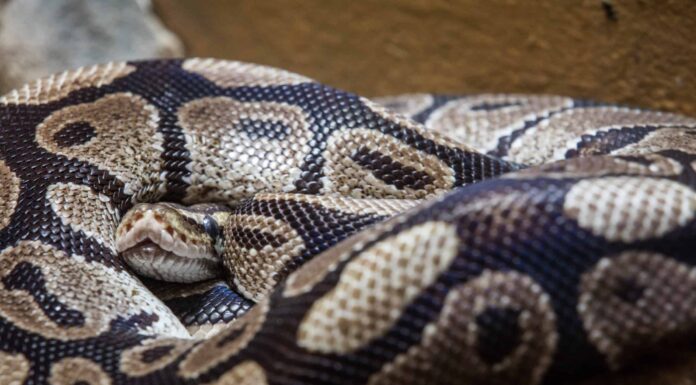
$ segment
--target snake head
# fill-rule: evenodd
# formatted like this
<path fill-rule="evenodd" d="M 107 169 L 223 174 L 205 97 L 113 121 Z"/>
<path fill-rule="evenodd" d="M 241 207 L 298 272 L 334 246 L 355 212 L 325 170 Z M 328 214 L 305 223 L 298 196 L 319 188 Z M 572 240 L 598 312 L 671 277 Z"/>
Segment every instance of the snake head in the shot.
<path fill-rule="evenodd" d="M 219 225 L 229 214 L 229 209 L 224 206 L 213 204 L 187 206 L 171 203 L 160 203 L 150 204 L 144 203 L 134 206 L 124 217 L 116 230 L 116 248 L 126 263 L 140 275 L 165 281 L 185 283 L 196 282 L 220 276 L 222 271 L 221 260 L 215 245 L 221 243 Z"/>

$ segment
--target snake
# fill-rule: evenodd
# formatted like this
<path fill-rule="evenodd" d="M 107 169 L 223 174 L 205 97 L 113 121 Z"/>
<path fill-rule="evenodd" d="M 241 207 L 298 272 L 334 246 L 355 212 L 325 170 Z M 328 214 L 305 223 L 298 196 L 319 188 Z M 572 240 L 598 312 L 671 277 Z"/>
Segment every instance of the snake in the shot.
<path fill-rule="evenodd" d="M 0 98 L 0 383 L 65 385 L 168 384 L 560 384 L 620 372 L 662 349 L 688 353 L 696 325 L 696 120 L 682 115 L 559 96 L 508 94 L 439 95 L 421 93 L 370 100 L 288 71 L 244 62 L 192 58 L 109 63 L 56 74 L 19 88 Z"/>

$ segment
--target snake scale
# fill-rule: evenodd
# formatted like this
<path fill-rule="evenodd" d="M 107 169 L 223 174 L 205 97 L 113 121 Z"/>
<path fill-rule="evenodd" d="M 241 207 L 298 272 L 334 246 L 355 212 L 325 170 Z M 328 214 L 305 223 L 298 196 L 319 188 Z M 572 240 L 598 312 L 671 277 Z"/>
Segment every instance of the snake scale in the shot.
<path fill-rule="evenodd" d="M 420 94 L 383 99 L 379 104 L 282 70 L 238 62 L 190 59 L 107 64 L 56 75 L 9 93 L 0 100 L 0 384 L 106 385 L 114 384 L 555 384 L 619 369 L 665 344 L 693 343 L 696 316 L 696 120 L 681 116 L 561 97 L 510 95 L 439 96 Z M 154 211 L 194 204 L 225 204 L 229 218 L 206 226 L 205 206 L 198 206 L 203 222 L 189 223 L 221 238 L 229 285 L 245 298 L 234 306 L 247 312 L 204 337 L 192 337 L 177 307 L 133 271 L 118 252 L 116 234 L 120 222 L 135 205 L 170 201 Z M 192 255 L 204 255 L 205 247 L 170 230 L 171 242 L 182 242 Z M 197 293 L 214 291 L 223 286 L 211 284 Z M 202 261 L 199 267 L 215 269 L 217 265 Z"/>

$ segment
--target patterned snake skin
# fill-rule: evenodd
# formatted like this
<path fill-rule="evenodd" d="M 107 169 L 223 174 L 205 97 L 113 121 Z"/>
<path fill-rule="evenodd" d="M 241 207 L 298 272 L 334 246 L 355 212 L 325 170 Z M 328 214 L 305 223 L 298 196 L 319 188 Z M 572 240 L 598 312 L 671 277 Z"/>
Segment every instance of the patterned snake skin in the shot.
<path fill-rule="evenodd" d="M 288 72 L 242 63 L 192 59 L 111 64 L 55 75 L 0 98 L 0 384 L 104 385 L 109 384 L 556 384 L 622 368 L 636 357 L 671 344 L 694 343 L 696 316 L 696 119 L 556 97 L 481 95 L 461 98 L 419 95 L 382 100 L 391 109 Z M 233 206 L 234 214 L 224 228 L 225 264 L 232 284 L 247 298 L 234 306 L 247 314 L 203 338 L 192 338 L 186 327 L 186 300 L 220 292 L 215 282 L 172 300 L 154 295 L 117 254 L 115 230 L 128 210 L 137 203 L 163 201 L 187 204 L 217 202 Z"/>

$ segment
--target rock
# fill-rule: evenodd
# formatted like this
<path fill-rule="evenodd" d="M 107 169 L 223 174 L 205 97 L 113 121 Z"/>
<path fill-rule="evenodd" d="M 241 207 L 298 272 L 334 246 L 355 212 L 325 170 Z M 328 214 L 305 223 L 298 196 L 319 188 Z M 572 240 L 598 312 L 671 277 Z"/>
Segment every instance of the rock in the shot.
<path fill-rule="evenodd" d="M 58 72 L 83 66 L 113 61 L 182 56 L 184 51 L 182 44 L 176 36 L 165 28 L 152 12 L 150 0 L 0 0 L 0 94 L 35 79 Z"/>

